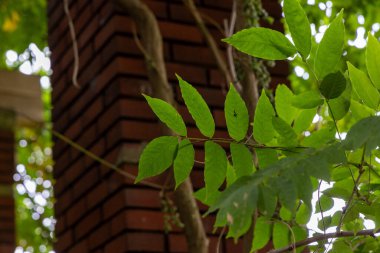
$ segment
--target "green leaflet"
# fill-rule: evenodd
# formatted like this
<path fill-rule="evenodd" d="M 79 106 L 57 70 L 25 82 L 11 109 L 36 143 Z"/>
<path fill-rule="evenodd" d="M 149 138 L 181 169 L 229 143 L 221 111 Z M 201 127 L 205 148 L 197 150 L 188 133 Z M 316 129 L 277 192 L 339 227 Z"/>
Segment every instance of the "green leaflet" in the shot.
<path fill-rule="evenodd" d="M 333 199 L 330 197 L 326 195 L 322 195 L 318 201 L 316 202 L 315 211 L 317 213 L 322 211 L 323 212 L 330 210 L 333 207 L 334 203 Z"/>
<path fill-rule="evenodd" d="M 226 97 L 225 104 L 225 117 L 227 125 L 228 133 L 234 140 L 239 141 L 243 140 L 246 136 L 249 124 L 249 117 L 247 108 L 243 100 L 238 93 L 233 85 L 231 83 L 229 91 Z"/>
<path fill-rule="evenodd" d="M 295 119 L 293 128 L 297 134 L 307 130 L 310 126 L 312 122 L 314 117 L 317 113 L 317 108 L 312 108 L 314 109 L 307 109 L 300 111 L 299 115 Z"/>
<path fill-rule="evenodd" d="M 311 30 L 309 21 L 305 12 L 298 1 L 299 0 L 284 0 L 283 10 L 285 15 L 285 19 L 295 45 L 300 53 L 303 59 L 307 58 L 310 52 L 311 48 Z"/>
<path fill-rule="evenodd" d="M 264 216 L 260 216 L 256 221 L 254 231 L 251 252 L 252 253 L 257 250 L 261 249 L 267 245 L 271 237 L 272 223 L 268 218 Z"/>
<path fill-rule="evenodd" d="M 329 122 L 329 124 L 325 127 L 319 130 L 314 132 L 303 140 L 303 145 L 307 147 L 310 147 L 319 148 L 327 144 L 327 143 L 335 140 L 336 129 L 334 124 L 333 122 Z"/>
<path fill-rule="evenodd" d="M 236 173 L 236 177 L 238 178 L 242 176 L 248 175 L 252 175 L 254 167 L 252 154 L 248 148 L 243 144 L 231 143 L 230 145 L 230 149 L 234 168 Z"/>
<path fill-rule="evenodd" d="M 350 108 L 351 104 L 351 94 L 352 88 L 350 82 L 346 82 L 346 88 L 342 94 L 342 95 L 334 99 L 329 100 L 328 102 L 331 110 L 329 113 L 334 115 L 334 120 L 339 120 L 343 118 L 348 112 Z"/>
<path fill-rule="evenodd" d="M 274 149 L 255 149 L 258 160 L 258 164 L 260 169 L 263 169 L 274 163 L 278 161 L 278 155 L 276 150 Z"/>
<path fill-rule="evenodd" d="M 366 151 L 368 155 L 375 148 L 380 145 L 380 117 L 376 117 L 371 117 L 363 119 L 358 122 L 353 126 L 351 128 L 348 132 L 346 138 L 343 143 L 344 148 L 348 150 L 354 150 L 362 147 L 365 143 L 366 147 Z"/>
<path fill-rule="evenodd" d="M 151 96 L 145 95 L 143 94 L 149 105 L 158 118 L 177 134 L 182 136 L 186 136 L 187 135 L 187 131 L 186 126 L 181 116 L 172 105 L 160 99 L 154 98 L 149 97 Z"/>
<path fill-rule="evenodd" d="M 287 246 L 290 242 L 290 232 L 288 226 L 281 222 L 275 222 L 273 228 L 273 240 L 274 248 L 276 249 L 281 248 Z"/>
<path fill-rule="evenodd" d="M 372 81 L 372 82 L 377 89 L 380 89 L 380 73 L 379 69 L 380 63 L 380 44 L 378 40 L 370 33 L 368 33 L 368 41 L 366 51 L 366 64 L 368 72 L 369 75 Z"/>
<path fill-rule="evenodd" d="M 291 176 L 283 175 L 275 179 L 274 184 L 275 182 L 275 187 L 278 194 L 279 199 L 282 205 L 289 209 L 289 210 L 293 210 L 294 209 L 297 197 L 297 190 L 296 186 L 294 182 L 290 177 Z"/>
<path fill-rule="evenodd" d="M 200 131 L 203 135 L 207 137 L 212 138 L 215 132 L 215 123 L 209 108 L 204 100 L 197 90 L 179 76 L 177 75 L 183 99 L 191 115 Z"/>
<path fill-rule="evenodd" d="M 326 31 L 318 47 L 315 58 L 314 66 L 314 70 L 319 80 L 321 80 L 328 74 L 336 71 L 342 55 L 343 51 L 344 40 L 344 36 L 345 30 L 343 20 L 343 9 L 332 22 Z"/>
<path fill-rule="evenodd" d="M 359 97 L 359 98 L 363 100 L 364 104 L 365 104 L 369 107 L 376 110 L 378 107 L 380 100 L 380 95 L 378 91 L 373 85 L 365 73 L 362 71 L 353 66 L 351 63 L 347 62 L 348 69 L 349 71 L 349 75 L 352 85 L 353 89 Z"/>
<path fill-rule="evenodd" d="M 231 162 L 227 162 L 226 180 L 227 187 L 228 187 L 233 184 L 236 180 L 237 179 L 237 175 L 236 175 L 234 167 L 229 163 Z"/>
<path fill-rule="evenodd" d="M 258 208 L 262 214 L 268 217 L 272 217 L 276 209 L 277 205 L 277 198 L 276 194 L 273 189 L 262 184 L 261 184 L 259 188 L 259 197 L 257 205 L 258 205 Z"/>
<path fill-rule="evenodd" d="M 176 188 L 184 181 L 188 178 L 193 167 L 194 163 L 195 151 L 193 146 L 189 140 L 188 139 L 184 139 L 179 143 L 177 156 L 176 157 L 174 161 L 174 175 L 176 184 L 175 188 Z"/>
<path fill-rule="evenodd" d="M 224 150 L 221 146 L 217 144 L 212 141 L 206 141 L 205 146 L 205 162 L 204 177 L 207 194 L 207 197 L 214 192 L 218 191 L 219 187 L 223 184 L 226 176 L 227 164 L 227 158 L 226 154 Z"/>
<path fill-rule="evenodd" d="M 153 140 L 146 146 L 141 155 L 139 160 L 139 164 L 138 175 L 136 179 L 136 183 L 146 178 L 158 175 L 160 174 L 170 167 L 172 164 L 176 154 L 178 145 L 178 141 L 177 137 L 171 136 L 163 136 Z"/>
<path fill-rule="evenodd" d="M 308 238 L 308 233 L 306 229 L 302 227 L 298 226 L 293 226 L 292 229 L 295 239 L 296 242 L 301 241 L 307 238 Z M 305 247 L 300 247 L 296 249 L 296 253 L 302 253 Z"/>
<path fill-rule="evenodd" d="M 255 113 L 253 127 L 253 135 L 256 141 L 260 143 L 265 144 L 271 141 L 274 137 L 275 133 L 274 129 L 272 125 L 272 117 L 275 116 L 275 112 L 269 99 L 266 95 L 265 91 L 263 90 L 261 95 L 258 101 Z"/>
<path fill-rule="evenodd" d="M 257 204 L 258 196 L 258 179 L 250 176 L 240 178 L 232 185 L 225 190 L 220 196 L 218 201 L 212 206 L 210 208 L 206 215 L 219 209 L 218 216 L 219 224 L 222 224 L 226 220 L 228 224 L 230 224 L 229 230 L 228 237 L 232 237 L 236 239 L 247 232 L 252 222 L 252 216 Z"/>
<path fill-rule="evenodd" d="M 346 87 L 346 80 L 343 74 L 339 71 L 338 72 L 332 73 L 329 74 L 324 77 L 319 88 L 322 95 L 327 99 L 333 99 L 339 97 L 344 91 Z"/>
<path fill-rule="evenodd" d="M 285 85 L 281 84 L 277 86 L 275 96 L 275 106 L 277 114 L 290 125 L 293 121 L 297 115 L 298 109 L 291 105 L 294 95 L 292 91 Z"/>
<path fill-rule="evenodd" d="M 206 188 L 202 188 L 200 189 L 194 193 L 194 197 L 198 200 L 204 204 L 208 206 L 211 206 L 215 204 L 218 200 L 220 196 L 221 192 L 217 191 L 213 193 L 208 196 L 206 196 Z"/>
<path fill-rule="evenodd" d="M 286 123 L 285 121 L 278 117 L 272 117 L 272 123 L 274 128 L 280 136 L 277 139 L 278 144 L 281 146 L 290 147 L 294 147 L 298 145 L 297 135 L 291 127 L 291 126 Z"/>
<path fill-rule="evenodd" d="M 258 27 L 252 27 L 254 28 L 245 29 L 236 33 L 232 36 L 223 40 L 223 41 L 228 43 L 237 49 L 252 56 L 269 60 L 283 60 L 296 54 L 297 52 L 296 48 L 291 43 L 283 34 L 277 31 L 266 28 Z"/>
<path fill-rule="evenodd" d="M 296 214 L 296 220 L 297 224 L 304 225 L 306 225 L 309 221 L 312 213 L 310 208 L 306 205 L 303 203 L 299 208 L 299 209 Z"/>
<path fill-rule="evenodd" d="M 310 90 L 297 95 L 292 99 L 292 105 L 295 107 L 302 109 L 311 109 L 319 106 L 323 104 L 324 101 L 323 100 L 320 95 L 318 91 L 312 90 Z"/>

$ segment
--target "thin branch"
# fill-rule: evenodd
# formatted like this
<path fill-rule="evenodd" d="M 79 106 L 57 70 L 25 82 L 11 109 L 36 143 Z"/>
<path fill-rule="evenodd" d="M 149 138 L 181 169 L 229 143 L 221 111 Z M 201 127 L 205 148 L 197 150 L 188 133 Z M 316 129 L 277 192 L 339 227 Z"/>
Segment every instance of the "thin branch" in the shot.
<path fill-rule="evenodd" d="M 74 57 L 74 62 L 72 78 L 73 85 L 78 88 L 81 88 L 78 82 L 79 62 L 79 58 L 78 45 L 76 37 L 75 29 L 73 21 L 71 16 L 70 13 L 69 7 L 68 0 L 63 0 L 64 11 L 67 17 L 68 21 L 69 29 L 72 42 L 72 45 Z"/>
<path fill-rule="evenodd" d="M 380 232 L 380 228 L 379 230 L 367 229 L 369 230 L 364 230 L 356 232 L 344 231 L 322 234 L 311 237 L 301 241 L 296 242 L 295 244 L 291 244 L 283 248 L 278 249 L 269 251 L 268 253 L 282 253 L 287 252 L 299 247 L 306 246 L 313 243 L 329 239 L 345 237 L 360 236 L 369 236 L 376 237 L 375 234 Z"/>

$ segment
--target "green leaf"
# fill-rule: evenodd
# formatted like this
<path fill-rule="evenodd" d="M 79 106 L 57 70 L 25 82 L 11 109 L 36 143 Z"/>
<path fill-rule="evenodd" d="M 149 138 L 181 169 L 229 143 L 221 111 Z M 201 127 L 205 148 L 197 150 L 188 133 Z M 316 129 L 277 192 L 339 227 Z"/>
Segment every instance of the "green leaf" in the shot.
<path fill-rule="evenodd" d="M 149 105 L 158 118 L 177 134 L 182 136 L 186 136 L 187 135 L 187 131 L 186 126 L 181 116 L 172 105 L 160 99 L 154 98 L 149 97 L 151 96 L 145 95 L 143 94 Z"/>
<path fill-rule="evenodd" d="M 322 211 L 325 212 L 329 210 L 333 207 L 334 203 L 333 199 L 330 197 L 326 195 L 322 195 L 319 200 L 319 201 L 316 202 L 316 211 L 314 212 L 318 213 Z"/>
<path fill-rule="evenodd" d="M 375 115 L 376 111 L 373 109 L 354 100 L 351 100 L 351 105 L 350 109 L 352 113 L 352 116 L 358 121 L 364 118 L 366 118 Z"/>
<path fill-rule="evenodd" d="M 380 145 L 380 117 L 376 117 L 371 117 L 363 119 L 358 122 L 353 126 L 351 128 L 348 132 L 346 138 L 343 143 L 344 147 L 348 150 L 354 150 L 366 145 L 366 151 L 369 155 L 371 151 Z"/>
<path fill-rule="evenodd" d="M 323 104 L 324 101 L 323 100 L 318 92 L 314 90 L 312 90 L 296 95 L 292 100 L 292 105 L 298 108 L 305 109 L 311 109 L 319 106 Z"/>
<path fill-rule="evenodd" d="M 235 168 L 237 178 L 247 175 L 251 175 L 253 173 L 254 169 L 253 158 L 252 154 L 248 148 L 243 144 L 231 143 L 230 148 L 233 164 L 234 170 Z"/>
<path fill-rule="evenodd" d="M 295 45 L 303 58 L 306 59 L 310 53 L 311 47 L 311 30 L 309 21 L 305 12 L 298 1 L 299 0 L 284 0 L 283 10 L 285 15 L 286 23 L 287 23 L 293 40 Z"/>
<path fill-rule="evenodd" d="M 258 160 L 259 168 L 262 169 L 263 169 L 274 163 L 278 161 L 278 155 L 276 150 L 272 149 L 255 149 Z"/>
<path fill-rule="evenodd" d="M 276 222 L 275 224 L 274 222 L 273 233 L 273 240 L 274 248 L 277 249 L 287 246 L 290 242 L 290 232 L 288 226 L 281 222 Z"/>
<path fill-rule="evenodd" d="M 258 208 L 262 214 L 268 217 L 272 217 L 276 209 L 277 205 L 277 198 L 275 193 L 273 189 L 264 185 L 260 185 L 259 190 Z"/>
<path fill-rule="evenodd" d="M 296 242 L 301 241 L 308 238 L 308 233 L 306 229 L 302 227 L 298 226 L 293 226 L 292 229 L 295 239 Z M 299 247 L 296 249 L 296 253 L 301 253 L 305 247 Z"/>
<path fill-rule="evenodd" d="M 325 216 L 320 220 L 318 222 L 318 228 L 323 231 L 324 230 L 325 230 L 331 226 L 332 218 L 331 216 Z"/>
<path fill-rule="evenodd" d="M 279 135 L 278 139 L 278 144 L 281 146 L 290 147 L 294 147 L 298 145 L 297 135 L 291 127 L 291 126 L 286 123 L 285 121 L 278 117 L 272 117 L 272 123 L 275 130 L 276 130 Z"/>
<path fill-rule="evenodd" d="M 174 161 L 174 175 L 176 184 L 175 188 L 176 188 L 189 177 L 189 176 L 194 164 L 195 152 L 194 148 L 192 144 L 188 139 L 184 139 L 179 143 L 177 156 L 176 157 Z"/>
<path fill-rule="evenodd" d="M 336 71 L 338 65 L 340 61 L 343 51 L 344 40 L 344 36 L 345 30 L 343 20 L 343 9 L 332 22 L 326 31 L 318 47 L 315 58 L 314 67 L 315 72 L 317 76 L 321 81 L 324 77 L 328 74 Z"/>
<path fill-rule="evenodd" d="M 269 241 L 271 236 L 272 222 L 267 217 L 261 216 L 256 220 L 254 231 L 251 252 L 253 252 L 261 249 L 267 245 Z"/>
<path fill-rule="evenodd" d="M 359 97 L 359 98 L 363 100 L 364 104 L 376 110 L 378 107 L 380 99 L 380 95 L 378 91 L 373 85 L 365 73 L 362 71 L 353 66 L 350 62 L 347 62 L 349 72 L 349 76 L 352 84 L 353 89 Z"/>
<path fill-rule="evenodd" d="M 177 75 L 183 99 L 191 115 L 200 131 L 203 135 L 207 137 L 212 138 L 215 132 L 215 123 L 209 108 L 204 100 L 197 90 L 179 76 Z"/>
<path fill-rule="evenodd" d="M 339 97 L 344 91 L 346 87 L 346 80 L 343 74 L 339 71 L 338 72 L 332 73 L 329 74 L 325 76 L 321 83 L 320 88 L 319 88 L 322 95 L 327 99 L 333 99 Z"/>
<path fill-rule="evenodd" d="M 298 117 L 295 119 L 293 129 L 297 132 L 295 133 L 300 133 L 307 130 L 310 126 L 314 118 L 317 113 L 317 108 L 312 108 L 314 109 L 309 109 L 303 110 L 299 113 Z"/>
<path fill-rule="evenodd" d="M 211 206 L 215 204 L 218 200 L 220 196 L 221 192 L 217 191 L 211 194 L 208 195 L 210 196 L 206 196 L 206 188 L 202 188 L 200 189 L 194 193 L 194 197 L 198 200 L 204 204 L 208 206 Z"/>
<path fill-rule="evenodd" d="M 240 141 L 245 138 L 248 129 L 249 123 L 249 117 L 247 108 L 243 100 L 238 93 L 233 85 L 231 83 L 230 89 L 226 97 L 225 104 L 225 116 L 229 135 L 236 141 Z"/>
<path fill-rule="evenodd" d="M 255 113 L 253 127 L 253 134 L 256 141 L 260 143 L 265 144 L 269 142 L 274 138 L 275 132 L 272 125 L 272 117 L 275 116 L 275 112 L 271 103 L 266 95 L 265 91 L 263 90 L 261 95 L 258 101 Z"/>
<path fill-rule="evenodd" d="M 212 141 L 206 141 L 205 146 L 205 161 L 204 178 L 207 192 L 207 196 L 212 193 L 218 190 L 225 180 L 227 167 L 227 158 L 226 154 L 224 150 L 221 146 L 217 144 Z"/>
<path fill-rule="evenodd" d="M 292 211 L 291 211 L 283 206 L 280 208 L 280 212 L 279 214 L 281 219 L 285 221 L 291 221 L 293 219 L 293 215 Z"/>
<path fill-rule="evenodd" d="M 275 100 L 275 106 L 277 114 L 290 125 L 296 117 L 298 109 L 291 105 L 294 95 L 292 91 L 285 85 L 283 84 L 279 84 L 276 89 Z"/>
<path fill-rule="evenodd" d="M 310 208 L 305 204 L 303 203 L 300 207 L 296 214 L 296 220 L 297 224 L 305 225 L 309 222 L 312 212 Z"/>
<path fill-rule="evenodd" d="M 290 210 L 293 210 L 294 207 L 296 202 L 297 196 L 297 189 L 295 184 L 293 180 L 290 179 L 286 174 L 275 179 L 274 183 L 280 200 L 281 204 Z"/>
<path fill-rule="evenodd" d="M 343 118 L 346 115 L 350 108 L 351 104 L 351 94 L 352 88 L 350 82 L 346 82 L 346 88 L 342 95 L 334 99 L 332 99 L 328 101 L 330 108 L 331 109 L 329 113 L 334 115 L 335 120 L 339 120 Z"/>
<path fill-rule="evenodd" d="M 232 165 L 228 162 L 227 161 L 227 166 L 226 179 L 227 187 L 228 187 L 233 184 L 236 180 L 237 178 L 234 167 L 232 167 Z"/>
<path fill-rule="evenodd" d="M 136 183 L 146 178 L 158 175 L 160 174 L 170 167 L 172 164 L 176 154 L 178 145 L 178 141 L 177 137 L 171 136 L 163 136 L 153 140 L 146 146 L 141 155 L 139 161 L 139 166 L 138 175 L 136 179 Z"/>
<path fill-rule="evenodd" d="M 252 27 L 254 28 L 245 29 L 236 33 L 232 37 L 224 39 L 223 41 L 228 43 L 237 49 L 252 56 L 269 60 L 283 60 L 296 54 L 297 52 L 296 48 L 291 43 L 283 34 L 277 31 L 266 28 L 258 27 Z"/>
<path fill-rule="evenodd" d="M 336 129 L 334 123 L 332 122 L 328 122 L 328 124 L 323 128 L 315 132 L 314 132 L 303 140 L 303 145 L 307 147 L 310 147 L 319 148 L 332 141 L 335 140 Z"/>
<path fill-rule="evenodd" d="M 257 184 L 258 182 L 258 178 L 249 176 L 245 176 L 238 179 L 234 184 L 229 187 L 221 194 L 219 199 L 209 210 L 206 215 L 219 209 L 218 215 L 220 220 L 227 220 L 227 223 L 230 224 L 228 236 L 231 237 L 237 238 L 247 232 L 252 222 L 252 218 L 253 212 L 256 207 L 258 198 L 258 189 Z"/>
<path fill-rule="evenodd" d="M 377 89 L 380 89 L 380 73 L 379 69 L 380 63 L 380 44 L 378 40 L 370 33 L 368 33 L 368 41 L 366 51 L 366 64 L 369 75 L 373 83 Z"/>

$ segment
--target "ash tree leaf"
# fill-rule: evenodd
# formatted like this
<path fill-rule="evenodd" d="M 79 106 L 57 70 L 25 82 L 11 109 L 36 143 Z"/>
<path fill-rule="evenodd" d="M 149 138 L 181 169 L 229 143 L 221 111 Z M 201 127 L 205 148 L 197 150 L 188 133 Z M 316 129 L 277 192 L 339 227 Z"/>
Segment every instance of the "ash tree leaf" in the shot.
<path fill-rule="evenodd" d="M 272 117 L 272 123 L 274 128 L 277 132 L 279 135 L 278 140 L 278 144 L 282 146 L 282 145 L 286 147 L 294 147 L 298 145 L 297 135 L 291 127 L 291 126 L 286 123 L 285 121 L 278 117 Z"/>
<path fill-rule="evenodd" d="M 339 71 L 338 72 L 332 73 L 329 74 L 324 77 L 319 88 L 322 95 L 327 99 L 333 99 L 338 97 L 345 91 L 346 87 L 346 80 L 343 74 Z"/>
<path fill-rule="evenodd" d="M 185 136 L 187 135 L 187 131 L 186 126 L 181 116 L 172 105 L 160 99 L 150 97 L 150 96 L 143 94 L 149 105 L 158 118 L 177 134 L 181 136 Z"/>
<path fill-rule="evenodd" d="M 380 44 L 378 40 L 370 33 L 368 33 L 368 41 L 366 51 L 366 64 L 369 75 L 373 83 L 377 89 L 380 89 L 380 73 L 379 69 L 380 63 Z"/>
<path fill-rule="evenodd" d="M 227 162 L 226 180 L 227 187 L 228 187 L 233 184 L 236 180 L 237 178 L 234 167 L 229 163 L 231 162 Z"/>
<path fill-rule="evenodd" d="M 309 221 L 311 217 L 312 213 L 311 208 L 307 205 L 303 203 L 302 204 L 299 208 L 296 214 L 296 220 L 297 224 L 306 225 Z"/>
<path fill-rule="evenodd" d="M 332 198 L 326 195 L 322 195 L 318 201 L 316 203 L 315 210 L 316 208 L 316 213 L 328 211 L 329 210 L 334 206 L 334 202 Z"/>
<path fill-rule="evenodd" d="M 346 88 L 344 92 L 338 97 L 334 99 L 329 100 L 330 110 L 331 108 L 330 114 L 331 112 L 334 116 L 335 120 L 339 120 L 343 118 L 348 112 L 351 106 L 351 94 L 352 88 L 350 82 L 347 82 L 347 79 L 346 81 Z"/>
<path fill-rule="evenodd" d="M 293 180 L 287 175 L 283 175 L 275 179 L 274 184 L 275 182 L 274 187 L 275 187 L 278 194 L 279 199 L 282 205 L 289 209 L 289 210 L 293 210 L 294 207 L 296 202 L 297 196 L 297 189 L 295 184 Z"/>
<path fill-rule="evenodd" d="M 232 237 L 236 239 L 248 231 L 252 222 L 252 216 L 255 209 L 256 209 L 258 197 L 258 185 L 259 177 L 246 176 L 240 178 L 223 192 L 221 194 L 217 202 L 212 206 L 211 206 L 206 215 L 219 209 L 218 214 L 218 220 L 222 222 L 218 223 L 222 225 L 224 220 L 229 224 L 229 230 L 228 237 Z"/>
<path fill-rule="evenodd" d="M 272 222 L 268 218 L 264 216 L 260 216 L 256 221 L 254 231 L 252 245 L 251 252 L 259 250 L 266 246 L 270 240 L 272 227 Z"/>
<path fill-rule="evenodd" d="M 153 140 L 146 146 L 141 155 L 139 160 L 138 171 L 138 175 L 136 179 L 136 183 L 146 178 L 155 176 L 160 174 L 171 166 L 176 155 L 177 150 L 178 146 L 178 141 L 177 137 L 171 136 L 163 136 L 157 138 Z"/>
<path fill-rule="evenodd" d="M 273 240 L 274 248 L 277 249 L 287 246 L 290 242 L 290 232 L 288 226 L 281 222 L 275 222 L 273 228 Z"/>
<path fill-rule="evenodd" d="M 189 177 L 189 176 L 194 164 L 195 152 L 194 148 L 192 144 L 188 139 L 184 139 L 179 143 L 177 155 L 174 161 L 174 165 L 173 167 L 174 171 L 174 175 L 176 184 L 175 188 L 176 188 Z"/>
<path fill-rule="evenodd" d="M 215 143 L 212 141 L 206 141 L 205 146 L 205 161 L 204 178 L 206 187 L 207 195 L 208 196 L 214 192 L 218 191 L 219 187 L 223 184 L 226 176 L 227 166 L 227 158 L 226 154 L 224 150 L 220 145 Z"/>
<path fill-rule="evenodd" d="M 285 35 L 277 31 L 271 29 L 259 27 L 253 27 L 238 32 L 232 36 L 223 40 L 234 47 L 238 50 L 248 54 L 252 56 L 269 60 L 283 60 L 293 56 L 297 53 L 297 49 L 294 46 L 285 36 Z"/>
<path fill-rule="evenodd" d="M 298 109 L 293 106 L 292 105 L 292 100 L 294 96 L 293 92 L 285 85 L 281 84 L 277 86 L 275 96 L 275 106 L 277 114 L 290 125 L 296 117 L 297 115 Z"/>
<path fill-rule="evenodd" d="M 292 99 L 292 105 L 295 107 L 302 109 L 311 109 L 319 106 L 323 104 L 324 101 L 323 100 L 318 92 L 314 90 L 310 90 L 297 95 Z"/>
<path fill-rule="evenodd" d="M 362 99 L 364 104 L 365 104 L 369 107 L 376 110 L 378 107 L 380 100 L 380 96 L 379 92 L 373 85 L 367 76 L 364 72 L 358 69 L 349 62 L 347 62 L 349 72 L 349 76 L 351 81 L 353 90 L 354 90 L 359 97 L 361 99 Z"/>
<path fill-rule="evenodd" d="M 271 103 L 264 90 L 263 90 L 257 104 L 254 118 L 253 127 L 253 135 L 256 141 L 260 143 L 265 144 L 269 142 L 274 138 L 275 132 L 272 123 L 272 117 L 275 116 L 275 112 Z"/>
<path fill-rule="evenodd" d="M 277 197 L 273 189 L 272 188 L 265 185 L 261 184 L 259 188 L 259 197 L 257 205 L 258 205 L 258 208 L 262 214 L 268 217 L 272 217 L 276 209 L 277 205 Z"/>
<path fill-rule="evenodd" d="M 225 104 L 225 116 L 227 125 L 227 129 L 229 134 L 234 140 L 239 141 L 243 140 L 246 136 L 249 124 L 249 117 L 247 108 L 243 100 L 238 93 L 233 85 L 231 83 L 229 91 L 226 97 Z"/>
<path fill-rule="evenodd" d="M 253 158 L 252 154 L 248 148 L 243 144 L 233 143 L 230 144 L 230 149 L 234 168 L 236 173 L 236 177 L 238 178 L 246 175 L 250 175 L 253 173 L 254 169 Z"/>
<path fill-rule="evenodd" d="M 299 0 L 284 0 L 284 4 L 283 9 L 285 16 L 286 23 L 287 23 L 293 40 L 296 47 L 300 53 L 303 59 L 307 58 L 311 50 L 311 30 L 309 21 L 305 12 L 298 1 Z"/>
<path fill-rule="evenodd" d="M 328 124 L 323 128 L 319 130 L 312 133 L 303 140 L 303 145 L 307 147 L 310 147 L 319 148 L 332 141 L 335 140 L 336 129 L 334 123 L 332 122 L 328 122 Z"/>
<path fill-rule="evenodd" d="M 338 65 L 341 59 L 343 51 L 344 40 L 344 36 L 345 30 L 343 20 L 343 9 L 332 22 L 326 31 L 318 47 L 315 58 L 314 67 L 315 72 L 317 76 L 320 80 L 324 78 L 327 74 L 336 71 Z"/>
<path fill-rule="evenodd" d="M 309 109 L 301 110 L 299 114 L 295 119 L 293 129 L 294 129 L 296 133 L 301 133 L 302 131 L 306 131 L 310 126 L 314 118 L 317 113 L 317 108 L 312 108 L 314 109 Z"/>
<path fill-rule="evenodd" d="M 181 93 L 185 103 L 188 109 L 198 128 L 203 135 L 207 137 L 212 138 L 215 132 L 215 123 L 209 108 L 204 100 L 197 90 L 187 82 L 182 79 L 178 74 L 177 77 L 179 82 Z"/>

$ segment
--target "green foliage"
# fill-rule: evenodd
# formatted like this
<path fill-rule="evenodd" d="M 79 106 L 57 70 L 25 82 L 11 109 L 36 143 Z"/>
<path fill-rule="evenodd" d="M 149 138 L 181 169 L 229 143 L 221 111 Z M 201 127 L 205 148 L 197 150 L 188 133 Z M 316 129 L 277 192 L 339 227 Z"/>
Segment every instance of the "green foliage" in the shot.
<path fill-rule="evenodd" d="M 198 92 L 189 84 L 179 78 L 183 98 L 201 133 L 209 138 L 171 137 L 171 145 L 160 145 L 167 151 L 155 151 L 151 146 L 157 139 L 149 143 L 142 156 L 153 156 L 154 163 L 145 168 L 144 174 L 153 176 L 168 168 L 174 160 L 175 175 L 184 167 L 180 180 L 175 176 L 177 186 L 189 175 L 192 165 L 193 149 L 186 153 L 177 150 L 178 143 L 191 147 L 193 142 L 203 142 L 205 149 L 205 187 L 196 193 L 196 197 L 210 207 L 206 215 L 217 211 L 215 227 L 229 226 L 228 237 L 238 238 L 246 233 L 251 225 L 253 214 L 260 214 L 255 224 L 252 252 L 263 248 L 272 237 L 274 247 L 279 248 L 308 237 L 305 226 L 311 218 L 313 193 L 323 181 L 334 183 L 332 187 L 321 192 L 313 211 L 323 213 L 334 207 L 334 197 L 346 202 L 346 211 L 324 216 L 319 222 L 320 229 L 336 226 L 344 230 L 356 232 L 364 228 L 362 217 L 373 220 L 379 228 L 380 219 L 374 208 L 380 206 L 379 175 L 380 117 L 376 116 L 380 99 L 375 68 L 380 49 L 375 39 L 370 37 L 367 52 L 367 72 L 348 64 L 348 74 L 342 61 L 345 29 L 342 10 L 328 27 L 319 45 L 310 46 L 309 39 L 308 19 L 296 0 L 285 0 L 284 7 L 285 17 L 295 45 L 280 33 L 262 28 L 251 28 L 237 33 L 225 41 L 239 50 L 268 60 L 285 59 L 296 54 L 314 77 L 308 86 L 296 95 L 285 85 L 278 85 L 273 101 L 264 88 L 257 103 L 251 136 L 246 136 L 248 131 L 248 115 L 245 103 L 232 85 L 225 101 L 225 113 L 228 132 L 232 139 L 213 138 L 215 126 L 210 110 Z M 158 152 L 168 152 L 164 163 L 156 162 Z M 339 249 L 341 240 L 337 240 L 333 243 L 333 250 Z M 350 241 L 354 249 L 357 237 L 353 237 Z M 169 117 L 161 120 L 168 122 L 174 120 Z M 176 161 L 185 163 L 176 166 Z"/>
<path fill-rule="evenodd" d="M 368 44 L 366 52 L 366 64 L 369 75 L 372 81 L 376 88 L 380 89 L 380 71 L 377 69 L 380 65 L 380 44 L 378 40 L 370 33 L 368 35 Z"/>
<path fill-rule="evenodd" d="M 179 144 L 178 148 L 178 152 L 174 161 L 173 167 L 174 171 L 174 175 L 176 184 L 176 188 L 184 181 L 188 178 L 193 167 L 194 163 L 195 152 L 194 148 L 192 144 L 188 139 L 183 139 Z"/>

